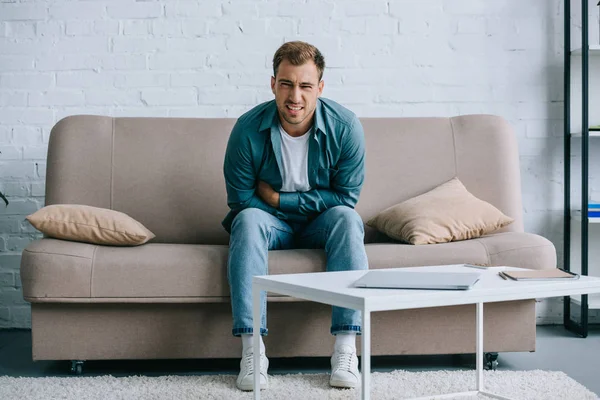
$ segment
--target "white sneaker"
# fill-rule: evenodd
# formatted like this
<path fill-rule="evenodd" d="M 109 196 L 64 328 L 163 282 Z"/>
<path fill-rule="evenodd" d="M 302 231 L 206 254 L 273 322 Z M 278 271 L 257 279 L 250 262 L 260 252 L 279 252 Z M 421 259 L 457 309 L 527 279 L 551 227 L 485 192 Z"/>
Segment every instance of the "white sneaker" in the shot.
<path fill-rule="evenodd" d="M 345 345 L 343 345 L 336 348 L 331 358 L 331 363 L 332 371 L 330 379 L 330 386 L 345 388 L 353 388 L 359 385 L 360 379 L 360 374 L 358 368 L 358 360 L 355 348 Z"/>
<path fill-rule="evenodd" d="M 240 364 L 240 372 L 236 381 L 237 388 L 244 391 L 253 391 L 254 387 L 254 381 L 253 348 L 249 347 L 243 354 Z M 269 362 L 264 352 L 261 352 L 260 359 L 260 389 L 266 389 L 268 386 L 268 378 L 267 371 Z"/>

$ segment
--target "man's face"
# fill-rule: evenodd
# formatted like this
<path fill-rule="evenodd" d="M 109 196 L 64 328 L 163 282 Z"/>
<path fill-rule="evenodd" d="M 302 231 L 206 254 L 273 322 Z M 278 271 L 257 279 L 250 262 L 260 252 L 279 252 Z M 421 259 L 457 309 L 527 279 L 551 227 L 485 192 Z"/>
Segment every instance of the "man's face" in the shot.
<path fill-rule="evenodd" d="M 284 128 L 290 128 L 302 134 L 304 129 L 308 130 L 312 121 L 312 117 L 315 111 L 317 98 L 321 95 L 324 86 L 324 82 L 319 80 L 319 76 L 317 68 L 314 62 L 310 61 L 299 66 L 293 65 L 287 60 L 283 60 L 279 66 L 276 77 L 271 77 L 271 87 L 274 94 L 281 121 Z"/>

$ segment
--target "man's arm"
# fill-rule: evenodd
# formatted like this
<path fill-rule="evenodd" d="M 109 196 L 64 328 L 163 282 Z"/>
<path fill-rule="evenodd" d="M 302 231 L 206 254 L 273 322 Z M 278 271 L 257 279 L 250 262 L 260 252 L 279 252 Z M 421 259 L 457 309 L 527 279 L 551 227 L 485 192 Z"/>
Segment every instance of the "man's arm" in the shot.
<path fill-rule="evenodd" d="M 256 194 L 256 188 L 257 181 L 252 163 L 252 151 L 249 138 L 244 134 L 243 129 L 238 122 L 234 127 L 229 138 L 225 156 L 223 169 L 226 186 L 228 206 L 234 211 L 238 212 L 247 208 L 257 208 L 279 217 L 283 217 L 282 213 L 274 207 L 268 204 Z"/>
<path fill-rule="evenodd" d="M 359 120 L 355 117 L 353 125 L 345 135 L 338 164 L 338 171 L 330 184 L 331 189 L 313 189 L 307 192 L 298 192 L 294 193 L 282 192 L 279 198 L 280 209 L 285 212 L 298 212 L 304 215 L 308 215 L 320 213 L 331 207 L 342 205 L 354 208 L 358 200 L 364 180 L 365 166 L 365 153 L 364 132 Z"/>

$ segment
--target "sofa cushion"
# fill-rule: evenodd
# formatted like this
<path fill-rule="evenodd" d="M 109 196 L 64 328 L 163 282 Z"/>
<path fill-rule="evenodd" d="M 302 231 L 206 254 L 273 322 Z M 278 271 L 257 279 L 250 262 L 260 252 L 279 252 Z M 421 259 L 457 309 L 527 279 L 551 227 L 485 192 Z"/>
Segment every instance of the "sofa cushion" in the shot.
<path fill-rule="evenodd" d="M 511 223 L 515 220 L 505 215 L 491 204 L 477 198 L 468 191 L 458 178 L 454 178 L 429 191 L 390 207 L 386 209 L 367 222 L 368 225 L 395 239 L 417 245 L 449 242 L 475 238 L 497 230 Z"/>
<path fill-rule="evenodd" d="M 53 238 L 97 244 L 120 246 L 142 245 L 156 236 L 139 222 L 124 213 L 108 209 L 76 204 L 57 204 L 46 206 L 25 218 L 37 229 L 46 235 Z"/>
<path fill-rule="evenodd" d="M 227 273 L 228 246 L 219 245 L 193 245 L 149 243 L 143 246 L 127 248 L 102 246 L 51 239 L 42 239 L 31 243 L 24 251 L 21 266 L 21 273 L 25 299 L 32 302 L 79 301 L 74 299 L 88 298 L 92 302 L 135 302 L 142 298 L 144 302 L 207 302 L 227 301 L 229 296 Z M 466 262 L 487 265 L 506 265 L 537 269 L 556 268 L 556 253 L 553 244 L 543 237 L 527 233 L 507 232 L 465 241 L 421 246 L 392 243 L 365 245 L 371 269 L 461 263 Z M 296 249 L 269 252 L 269 270 L 271 274 L 318 272 L 327 269 L 324 250 Z"/>

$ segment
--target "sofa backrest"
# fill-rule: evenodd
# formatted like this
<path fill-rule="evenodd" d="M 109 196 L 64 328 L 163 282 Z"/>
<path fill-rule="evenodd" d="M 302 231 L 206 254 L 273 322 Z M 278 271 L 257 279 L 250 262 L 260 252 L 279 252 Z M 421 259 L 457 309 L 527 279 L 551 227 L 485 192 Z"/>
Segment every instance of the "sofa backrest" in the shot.
<path fill-rule="evenodd" d="M 157 235 L 153 242 L 167 243 L 227 244 L 229 237 L 220 224 L 228 210 L 222 169 L 225 147 L 235 119 L 168 118 L 120 118 L 80 115 L 65 118 L 57 123 L 51 133 L 48 151 L 46 186 L 46 204 L 82 204 L 121 211 L 136 219 Z M 357 209 L 364 221 L 389 206 L 423 193 L 452 178 L 456 175 L 474 195 L 491 203 L 516 220 L 503 231 L 523 231 L 519 162 L 516 139 L 509 125 L 499 116 L 473 115 L 450 118 L 361 118 L 366 138 L 366 179 Z M 379 241 L 382 237 L 366 226 L 366 242 Z"/>

